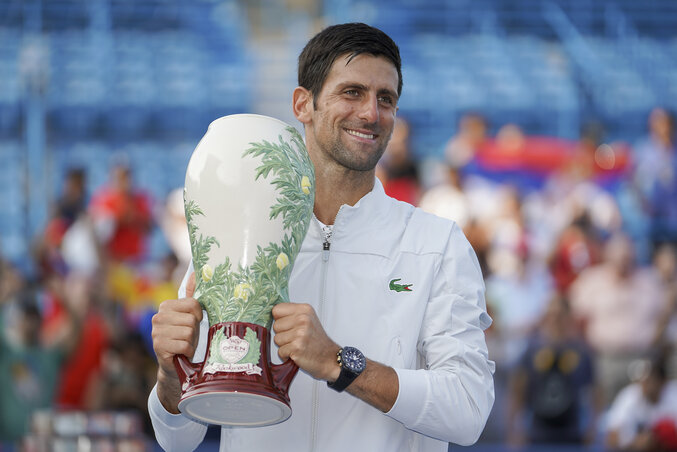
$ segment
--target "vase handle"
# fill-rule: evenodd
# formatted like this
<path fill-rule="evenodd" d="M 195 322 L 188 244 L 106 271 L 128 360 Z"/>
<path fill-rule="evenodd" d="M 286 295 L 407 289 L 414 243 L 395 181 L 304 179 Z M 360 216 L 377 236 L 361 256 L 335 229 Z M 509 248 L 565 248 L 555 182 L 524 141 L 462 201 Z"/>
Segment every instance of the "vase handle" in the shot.
<path fill-rule="evenodd" d="M 179 354 L 174 356 L 173 361 L 182 386 L 182 392 L 184 387 L 189 381 L 192 377 L 198 373 L 203 363 L 192 363 L 184 354 Z"/>
<path fill-rule="evenodd" d="M 285 394 L 287 394 L 290 385 L 297 372 L 299 369 L 292 359 L 287 359 L 283 364 L 271 364 L 271 370 L 274 386 L 279 390 Z"/>

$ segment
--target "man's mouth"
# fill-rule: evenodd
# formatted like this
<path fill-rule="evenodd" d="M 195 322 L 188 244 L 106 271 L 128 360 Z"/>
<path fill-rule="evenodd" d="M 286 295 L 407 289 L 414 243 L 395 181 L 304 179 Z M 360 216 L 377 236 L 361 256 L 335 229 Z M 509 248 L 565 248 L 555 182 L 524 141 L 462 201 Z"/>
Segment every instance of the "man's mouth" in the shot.
<path fill-rule="evenodd" d="M 374 134 L 365 133 L 350 129 L 344 129 L 348 134 L 361 138 L 368 139 L 372 140 L 376 138 L 377 136 L 378 135 Z"/>

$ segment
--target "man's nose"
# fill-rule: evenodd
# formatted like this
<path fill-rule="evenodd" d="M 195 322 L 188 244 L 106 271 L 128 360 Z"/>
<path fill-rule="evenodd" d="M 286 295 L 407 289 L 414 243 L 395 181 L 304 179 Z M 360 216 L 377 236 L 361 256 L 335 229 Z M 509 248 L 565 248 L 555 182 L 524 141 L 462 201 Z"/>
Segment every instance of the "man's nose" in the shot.
<path fill-rule="evenodd" d="M 379 116 L 378 101 L 377 96 L 372 96 L 370 95 L 365 97 L 360 109 L 360 118 L 366 122 L 370 123 L 374 123 L 378 122 Z"/>

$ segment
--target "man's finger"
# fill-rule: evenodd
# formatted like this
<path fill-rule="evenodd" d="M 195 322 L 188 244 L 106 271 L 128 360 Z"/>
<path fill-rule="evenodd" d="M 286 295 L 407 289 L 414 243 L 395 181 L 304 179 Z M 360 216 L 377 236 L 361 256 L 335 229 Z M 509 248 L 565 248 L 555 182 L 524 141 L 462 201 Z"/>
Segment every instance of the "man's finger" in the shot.
<path fill-rule="evenodd" d="M 275 343 L 278 347 L 282 347 L 292 342 L 298 335 L 291 331 L 283 331 L 285 332 L 276 333 L 273 339 Z"/>
<path fill-rule="evenodd" d="M 285 316 L 276 318 L 273 324 L 273 332 L 278 333 L 292 329 L 296 326 L 296 321 L 294 316 Z"/>
<path fill-rule="evenodd" d="M 284 346 L 279 348 L 278 351 L 278 355 L 283 362 L 290 358 L 291 358 L 291 348 L 288 344 Z"/>
<path fill-rule="evenodd" d="M 157 312 L 166 315 L 172 315 L 176 313 L 188 313 L 193 315 L 198 321 L 202 320 L 202 309 L 197 300 L 190 298 L 174 300 L 167 300 L 161 303 Z"/>
<path fill-rule="evenodd" d="M 275 305 L 272 310 L 272 315 L 275 320 L 279 320 L 278 319 L 287 315 L 291 314 L 292 311 L 286 306 L 284 306 L 290 304 L 288 303 L 280 303 L 276 305 Z"/>
<path fill-rule="evenodd" d="M 310 314 L 314 312 L 313 308 L 309 304 L 303 303 L 298 303 L 289 302 L 285 303 L 280 303 L 274 306 L 272 312 L 273 318 L 276 319 L 286 316 L 298 314 Z"/>
<path fill-rule="evenodd" d="M 187 298 L 191 298 L 193 296 L 196 286 L 195 272 L 192 272 L 188 279 L 186 286 L 186 296 Z"/>
<path fill-rule="evenodd" d="M 164 358 L 165 356 L 167 360 L 173 360 L 174 355 L 184 355 L 191 360 L 195 352 L 195 346 L 190 341 L 177 339 L 167 339 L 163 351 Z"/>

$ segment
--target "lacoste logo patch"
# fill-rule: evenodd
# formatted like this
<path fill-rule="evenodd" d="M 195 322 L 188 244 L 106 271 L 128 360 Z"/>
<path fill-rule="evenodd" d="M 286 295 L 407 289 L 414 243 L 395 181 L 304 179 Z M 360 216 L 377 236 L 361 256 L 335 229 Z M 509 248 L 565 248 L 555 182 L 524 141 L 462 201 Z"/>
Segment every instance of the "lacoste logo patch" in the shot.
<path fill-rule="evenodd" d="M 397 278 L 390 281 L 389 285 L 389 289 L 396 292 L 408 292 L 412 291 L 411 286 L 413 286 L 413 284 L 398 284 L 397 282 L 401 280 L 401 278 Z"/>

